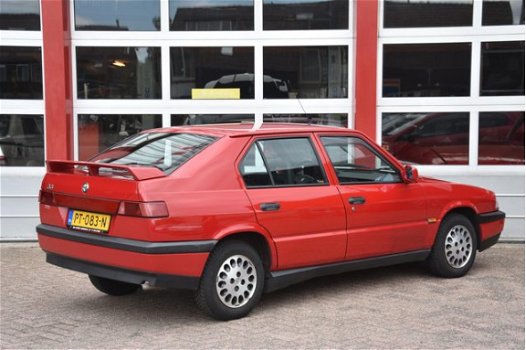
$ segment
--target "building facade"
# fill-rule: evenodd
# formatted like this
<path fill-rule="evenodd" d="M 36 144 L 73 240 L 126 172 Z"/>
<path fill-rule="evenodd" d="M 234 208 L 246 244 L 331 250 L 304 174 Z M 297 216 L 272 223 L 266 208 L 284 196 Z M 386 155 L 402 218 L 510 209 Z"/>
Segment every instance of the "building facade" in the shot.
<path fill-rule="evenodd" d="M 38 193 L 46 159 L 85 160 L 114 143 L 140 131 L 151 128 L 202 123 L 279 121 L 321 124 L 353 128 L 365 132 L 403 161 L 416 164 L 421 174 L 486 187 L 496 192 L 502 210 L 508 214 L 503 240 L 524 240 L 524 113 L 525 109 L 524 74 L 524 0 L 206 0 L 0 0 L 0 213 L 2 241 L 36 239 L 34 228 L 38 222 Z"/>

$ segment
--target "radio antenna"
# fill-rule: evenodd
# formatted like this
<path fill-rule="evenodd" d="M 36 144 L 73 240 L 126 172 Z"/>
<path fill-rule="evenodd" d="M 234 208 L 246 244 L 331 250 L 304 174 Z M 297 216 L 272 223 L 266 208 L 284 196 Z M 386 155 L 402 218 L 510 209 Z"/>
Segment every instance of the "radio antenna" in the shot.
<path fill-rule="evenodd" d="M 307 114 L 301 102 L 301 99 L 298 98 L 297 100 L 304 114 Z"/>
<path fill-rule="evenodd" d="M 297 100 L 303 112 L 306 116 L 308 121 L 309 126 L 310 125 L 312 121 L 310 116 L 308 116 L 307 112 L 306 114 L 306 110 L 305 110 L 301 101 L 302 100 L 298 98 Z"/>

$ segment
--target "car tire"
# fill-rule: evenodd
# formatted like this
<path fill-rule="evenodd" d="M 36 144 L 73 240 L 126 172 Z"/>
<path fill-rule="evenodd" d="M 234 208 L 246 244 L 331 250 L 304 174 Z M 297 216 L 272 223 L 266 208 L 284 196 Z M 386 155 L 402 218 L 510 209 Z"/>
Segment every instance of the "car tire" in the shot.
<path fill-rule="evenodd" d="M 220 320 L 230 320 L 245 317 L 256 305 L 262 296 L 265 274 L 264 268 L 260 256 L 254 248 L 245 242 L 234 240 L 219 243 L 210 256 L 204 270 L 196 296 L 196 302 L 199 308 L 214 318 Z"/>
<path fill-rule="evenodd" d="M 427 261 L 428 268 L 435 275 L 448 278 L 455 278 L 463 276 L 469 271 L 473 264 L 476 256 L 477 246 L 477 236 L 475 228 L 469 219 L 463 215 L 455 214 L 450 214 L 444 218 L 439 228 L 432 251 Z"/>
<path fill-rule="evenodd" d="M 143 287 L 139 284 L 135 284 L 124 282 L 114 280 L 96 276 L 89 275 L 89 279 L 95 288 L 104 293 L 113 296 L 119 296 L 131 294 L 137 291 Z"/>

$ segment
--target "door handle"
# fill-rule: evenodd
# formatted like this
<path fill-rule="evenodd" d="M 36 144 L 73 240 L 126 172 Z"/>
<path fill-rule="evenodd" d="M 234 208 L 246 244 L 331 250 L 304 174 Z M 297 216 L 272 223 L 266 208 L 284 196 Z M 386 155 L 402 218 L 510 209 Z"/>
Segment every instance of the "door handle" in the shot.
<path fill-rule="evenodd" d="M 355 205 L 360 204 L 364 204 L 366 202 L 365 198 L 360 196 L 361 197 L 349 197 L 348 202 L 351 204 Z"/>
<path fill-rule="evenodd" d="M 280 209 L 280 204 L 276 202 L 272 202 L 270 203 L 264 203 L 260 204 L 260 209 L 263 211 L 275 211 Z"/>

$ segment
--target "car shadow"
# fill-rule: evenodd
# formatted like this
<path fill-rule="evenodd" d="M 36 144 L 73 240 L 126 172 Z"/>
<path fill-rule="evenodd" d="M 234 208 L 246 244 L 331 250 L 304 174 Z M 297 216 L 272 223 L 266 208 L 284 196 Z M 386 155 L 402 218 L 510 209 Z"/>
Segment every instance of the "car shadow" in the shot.
<path fill-rule="evenodd" d="M 86 288 L 93 288 L 82 295 L 71 299 L 68 303 L 74 312 L 82 312 L 95 313 L 97 317 L 110 317 L 107 312 L 111 312 L 111 318 L 123 320 L 133 319 L 140 326 L 142 322 L 149 327 L 157 322 L 161 323 L 182 321 L 186 324 L 198 323 L 205 324 L 217 322 L 198 310 L 194 300 L 194 292 L 186 290 L 166 289 L 151 287 L 146 287 L 140 292 L 126 296 L 114 297 L 105 295 L 97 291 L 88 282 Z M 285 306 L 292 307 L 297 302 L 304 302 L 312 298 L 323 298 L 335 293 L 335 290 L 344 290 L 350 293 L 359 292 L 363 289 L 389 284 L 400 279 L 409 280 L 418 280 L 432 278 L 418 262 L 399 265 L 314 278 L 273 292 L 264 294 L 260 303 L 251 315 L 263 316 L 275 308 Z"/>

